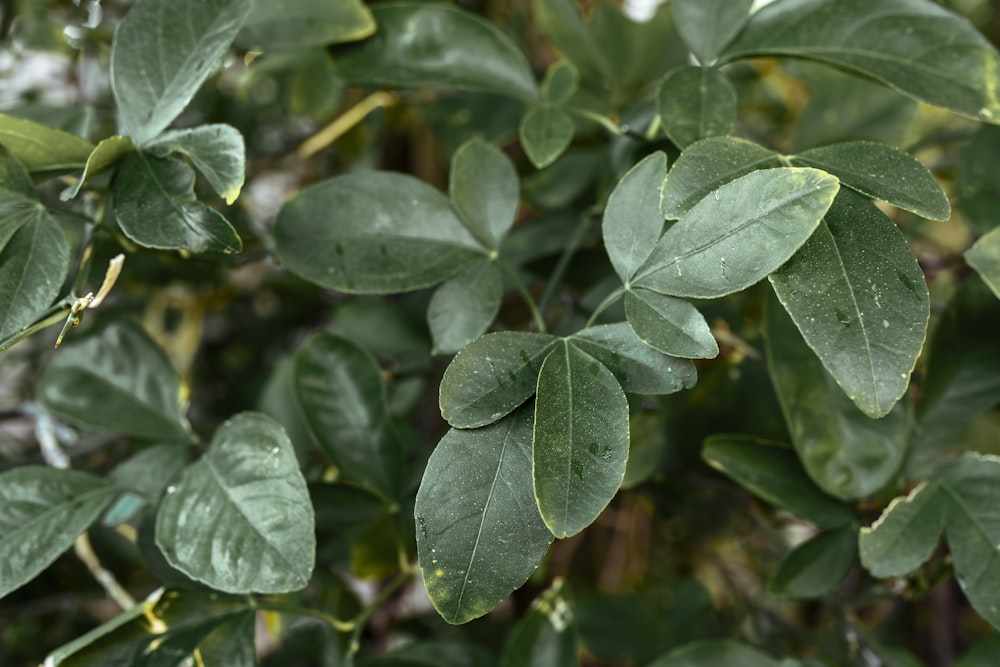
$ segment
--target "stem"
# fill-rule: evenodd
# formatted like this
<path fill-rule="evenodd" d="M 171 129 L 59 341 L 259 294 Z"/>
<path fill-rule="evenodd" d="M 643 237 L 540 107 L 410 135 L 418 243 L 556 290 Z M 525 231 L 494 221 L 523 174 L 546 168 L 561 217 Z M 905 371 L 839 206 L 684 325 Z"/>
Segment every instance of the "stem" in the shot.
<path fill-rule="evenodd" d="M 594 325 L 601 314 L 609 307 L 618 301 L 628 291 L 623 285 L 611 292 L 597 307 L 587 322 L 584 328 L 589 328 Z"/>
<path fill-rule="evenodd" d="M 590 214 L 583 216 L 570 238 L 551 276 L 539 301 L 539 310 L 544 313 L 547 309 L 559 285 L 562 281 L 572 258 L 582 241 L 590 225 Z"/>
<path fill-rule="evenodd" d="M 588 120 L 594 122 L 599 125 L 614 136 L 621 136 L 627 133 L 627 128 L 623 128 L 613 121 L 605 116 L 588 110 L 571 108 L 567 110 L 571 113 Z"/>
<path fill-rule="evenodd" d="M 123 610 L 128 610 L 135 606 L 136 602 L 132 597 L 119 583 L 113 574 L 103 566 L 93 550 L 87 533 L 82 533 L 74 543 L 74 550 L 76 555 L 85 565 L 96 581 L 102 586 L 109 597 Z"/>
<path fill-rule="evenodd" d="M 360 649 L 360 638 L 366 624 L 375 611 L 393 594 L 412 578 L 414 570 L 412 565 L 407 564 L 406 568 L 394 577 L 379 593 L 368 606 L 363 609 L 355 618 L 353 622 L 353 630 L 347 654 L 347 667 L 354 667 L 354 657 Z"/>
<path fill-rule="evenodd" d="M 543 334 L 547 330 L 545 322 L 540 310 L 533 297 L 515 271 L 511 267 L 501 260 L 497 260 L 499 266 L 509 277 L 530 311 L 537 330 Z"/>
<path fill-rule="evenodd" d="M 4 341 L 0 342 L 0 353 L 3 353 L 11 347 L 25 338 L 41 330 L 62 322 L 68 317 L 71 309 L 63 307 L 59 310 L 45 319 L 40 321 L 21 330 L 11 338 Z"/>
<path fill-rule="evenodd" d="M 324 621 L 336 630 L 342 632 L 352 632 L 357 628 L 354 621 L 344 621 L 324 612 L 314 609 L 268 600 L 254 600 L 250 603 L 255 609 L 289 615 L 314 618 Z"/>
<path fill-rule="evenodd" d="M 379 91 L 370 95 L 335 119 L 325 127 L 300 145 L 296 152 L 300 158 L 307 158 L 324 149 L 362 121 L 368 114 L 378 108 L 393 106 L 398 100 L 397 96 L 391 93 L 383 91 Z"/>

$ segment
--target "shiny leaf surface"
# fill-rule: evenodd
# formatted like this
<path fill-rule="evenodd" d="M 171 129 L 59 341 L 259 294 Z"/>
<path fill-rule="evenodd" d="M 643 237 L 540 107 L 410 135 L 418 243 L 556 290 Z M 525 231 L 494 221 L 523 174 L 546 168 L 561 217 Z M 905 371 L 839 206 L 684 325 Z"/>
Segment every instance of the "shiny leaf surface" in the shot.
<path fill-rule="evenodd" d="M 625 294 L 626 316 L 629 324 L 644 343 L 666 354 L 692 359 L 717 357 L 719 350 L 718 345 L 704 317 L 690 302 L 643 289 L 634 289 Z"/>
<path fill-rule="evenodd" d="M 660 195 L 667 169 L 667 159 L 665 153 L 657 152 L 646 157 L 625 174 L 612 192 L 605 207 L 602 225 L 603 238 L 608 256 L 616 272 L 623 282 L 628 282 L 648 257 L 663 231 L 664 219 L 660 212 Z"/>
<path fill-rule="evenodd" d="M 663 129 L 672 142 L 682 148 L 708 137 L 727 135 L 732 132 L 736 118 L 737 98 L 735 89 L 724 74 L 713 68 L 686 65 L 672 70 L 664 77 L 657 94 L 657 105 Z"/>

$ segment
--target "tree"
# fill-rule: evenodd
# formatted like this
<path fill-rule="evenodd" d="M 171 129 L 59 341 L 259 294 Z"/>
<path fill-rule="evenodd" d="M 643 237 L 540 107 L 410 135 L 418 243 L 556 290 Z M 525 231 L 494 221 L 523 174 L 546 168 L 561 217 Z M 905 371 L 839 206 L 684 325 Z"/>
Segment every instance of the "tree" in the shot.
<path fill-rule="evenodd" d="M 1000 620 L 1000 420 L 1000 250 L 992 175 L 1000 139 L 1000 54 L 972 21 L 986 4 L 897 0 L 672 0 L 640 23 L 614 4 L 543 0 L 477 3 L 335 0 L 137 0 L 125 6 L 22 3 L 3 15 L 12 61 L 73 59 L 70 105 L 44 104 L 52 84 L 22 93 L 0 117 L 0 335 L 8 442 L 0 451 L 0 662 L 55 665 L 578 665 L 979 665 L 997 661 Z"/>

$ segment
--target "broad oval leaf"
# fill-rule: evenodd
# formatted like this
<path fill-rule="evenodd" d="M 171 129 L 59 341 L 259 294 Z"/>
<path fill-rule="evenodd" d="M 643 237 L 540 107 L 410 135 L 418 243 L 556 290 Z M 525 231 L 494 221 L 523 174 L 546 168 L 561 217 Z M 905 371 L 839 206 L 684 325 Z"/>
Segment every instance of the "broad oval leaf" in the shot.
<path fill-rule="evenodd" d="M 369 36 L 375 32 L 376 25 L 370 11 L 361 0 L 256 0 L 235 42 L 242 48 L 249 50 L 276 51 L 301 49 L 359 40 Z"/>
<path fill-rule="evenodd" d="M 485 249 L 466 229 L 444 195 L 418 179 L 403 174 L 387 172 L 366 172 L 338 176 L 301 190 L 285 202 L 276 218 L 273 232 L 277 256 L 294 274 L 323 287 L 349 293 L 389 293 L 416 290 L 442 282 L 487 253 Z"/>
<path fill-rule="evenodd" d="M 660 212 L 660 197 L 667 170 L 667 158 L 663 152 L 658 151 L 643 159 L 623 176 L 609 197 L 603 215 L 602 230 L 605 247 L 609 258 L 616 272 L 623 282 L 627 283 L 648 257 L 663 232 L 664 219 Z"/>
<path fill-rule="evenodd" d="M 931 557 L 941 538 L 947 511 L 947 501 L 936 482 L 919 484 L 909 495 L 894 499 L 871 526 L 862 528 L 858 539 L 861 562 L 865 569 L 877 578 L 900 577 L 905 576 L 917 569 Z"/>
<path fill-rule="evenodd" d="M 849 574 L 857 558 L 858 548 L 857 528 L 852 525 L 845 525 L 829 531 L 819 533 L 787 553 L 777 565 L 768 582 L 768 592 L 780 598 L 799 600 L 819 598 L 833 591 Z"/>
<path fill-rule="evenodd" d="M 964 253 L 965 260 L 980 276 L 998 298 L 1000 298 L 1000 227 L 981 237 L 971 248 Z"/>
<path fill-rule="evenodd" d="M 83 138 L 71 133 L 28 120 L 0 113 L 0 144 L 30 172 L 43 174 L 77 169 L 83 166 L 95 146 Z"/>
<path fill-rule="evenodd" d="M 627 322 L 595 326 L 583 330 L 570 337 L 572 344 L 596 359 L 612 371 L 624 391 L 645 394 L 669 394 L 694 387 L 697 381 L 697 370 L 692 362 L 665 354 L 643 342 Z"/>
<path fill-rule="evenodd" d="M 729 80 L 722 72 L 713 68 L 686 65 L 670 70 L 661 83 L 657 95 L 657 107 L 663 130 L 673 143 L 682 148 L 708 137 L 729 135 L 732 131 L 735 123 L 737 107 L 737 97 L 736 92 Z"/>
<path fill-rule="evenodd" d="M 649 664 L 647 667 L 779 667 L 779 663 L 760 651 L 747 645 L 731 640 L 702 640 L 685 645 L 673 650 Z"/>
<path fill-rule="evenodd" d="M 531 449 L 532 431 L 531 410 L 526 408 L 495 424 L 475 430 L 450 430 L 441 440 L 429 459 L 416 497 L 415 513 L 418 559 L 426 589 L 435 607 L 444 619 L 453 624 L 464 623 L 487 613 L 525 582 L 545 555 L 552 537 L 539 515 L 531 485 Z"/>
<path fill-rule="evenodd" d="M 799 165 L 821 169 L 838 177 L 843 184 L 870 197 L 883 200 L 897 207 L 934 220 L 947 220 L 951 214 L 951 206 L 946 195 L 929 170 L 913 156 L 888 144 L 870 141 L 849 141 L 803 151 L 791 157 L 792 162 Z"/>
<path fill-rule="evenodd" d="M 485 260 L 466 269 L 436 289 L 428 306 L 427 315 L 428 324 L 434 343 L 434 354 L 448 354 L 457 352 L 483 334 L 493 322 L 499 310 L 503 296 L 503 275 L 493 260 Z"/>
<path fill-rule="evenodd" d="M 203 457 L 183 471 L 176 485 L 169 486 L 160 504 L 156 524 L 156 544 L 171 565 L 190 577 L 218 590 L 231 593 L 283 593 L 303 588 L 311 578 L 315 557 L 314 514 L 307 489 L 292 446 L 280 424 L 265 415 L 247 412 L 232 418 L 219 427 Z"/>
<path fill-rule="evenodd" d="M 538 375 L 532 455 L 535 495 L 542 518 L 554 536 L 562 538 L 578 533 L 592 523 L 610 502 L 621 486 L 628 454 L 628 403 L 619 383 L 605 366 L 569 341 L 561 341 L 547 356 Z"/>
<path fill-rule="evenodd" d="M 829 208 L 839 188 L 837 178 L 818 170 L 805 168 L 777 168 L 750 173 L 723 186 L 697 204 L 666 232 L 636 276 L 634 285 L 672 296 L 699 298 L 717 298 L 743 289 L 759 281 L 786 262 L 814 231 Z"/>
<path fill-rule="evenodd" d="M 528 101 L 537 100 L 538 91 L 530 65 L 522 52 L 496 25 L 456 6 L 446 4 L 414 2 L 385 2 L 370 7 L 378 29 L 372 37 L 339 53 L 336 58 L 338 74 L 349 83 L 382 85 L 393 87 L 435 86 L 496 93 Z"/>
<path fill-rule="evenodd" d="M 188 104 L 207 77 L 211 74 L 237 34 L 251 7 L 251 0 L 178 0 L 167 2 L 156 0 L 136 0 L 116 29 L 111 52 L 110 81 L 118 110 L 122 132 L 141 146 L 164 130 Z"/>
<path fill-rule="evenodd" d="M 559 106 L 568 103 L 579 88 L 580 76 L 579 72 L 570 60 L 558 60 L 547 69 L 541 85 L 541 97 L 548 105 Z"/>
<path fill-rule="evenodd" d="M 32 580 L 73 544 L 76 538 L 93 523 L 119 492 L 116 487 L 96 477 L 82 472 L 35 466 L 23 466 L 0 475 L 0 534 L 4 535 L 0 543 L 0 599 Z"/>
<path fill-rule="evenodd" d="M 520 183 L 513 163 L 500 149 L 476 137 L 462 144 L 452 158 L 450 174 L 449 189 L 451 200 L 469 229 L 484 246 L 496 249 L 514 223 L 519 204 Z"/>
<path fill-rule="evenodd" d="M 529 110 L 523 117 L 519 126 L 519 136 L 521 144 L 530 161 L 538 169 L 542 169 L 553 163 L 568 147 L 572 140 L 575 132 L 575 127 L 572 116 L 561 108 L 542 107 Z"/>
<path fill-rule="evenodd" d="M 793 258 L 769 277 L 777 296 L 808 343 L 851 400 L 867 415 L 875 419 L 886 415 L 904 393 L 925 338 L 929 316 L 929 296 L 922 270 L 905 240 L 893 222 L 864 197 L 845 189 L 839 194 L 819 228 Z"/>
<path fill-rule="evenodd" d="M 179 375 L 161 348 L 143 331 L 131 323 L 121 321 L 111 323 L 95 335 L 65 345 L 53 356 L 40 377 L 36 395 L 50 412 L 69 421 L 86 426 L 156 440 L 189 438 L 189 428 L 184 413 L 183 390 Z"/>
<path fill-rule="evenodd" d="M 741 58 L 760 56 L 789 56 L 815 59 L 852 70 L 878 80 L 912 98 L 949 109 L 964 116 L 988 122 L 1000 122 L 1000 100 L 997 96 L 1000 72 L 1000 56 L 984 35 L 966 20 L 933 2 L 921 0 L 785 0 L 765 7 L 754 15 L 744 31 L 726 50 L 721 59 L 728 62 Z"/>
<path fill-rule="evenodd" d="M 232 204 L 239 195 L 245 180 L 246 161 L 243 137 L 236 128 L 225 124 L 209 124 L 186 129 L 169 131 L 159 136 L 148 145 L 148 151 L 158 157 L 167 157 L 172 153 L 181 153 L 191 160 L 213 188 L 228 204 Z"/>
<path fill-rule="evenodd" d="M 544 359 L 559 339 L 548 334 L 509 331 L 486 334 L 474 341 L 456 355 L 445 371 L 440 386 L 440 407 L 443 418 L 454 428 L 476 428 L 495 422 L 511 412 L 535 393 L 538 375 Z"/>
<path fill-rule="evenodd" d="M 176 158 L 159 158 L 150 153 L 138 151 L 127 154 L 118 169 L 112 187 L 115 218 L 125 235 L 143 247 L 162 249 L 182 249 L 194 252 L 212 252 L 235 253 L 242 250 L 242 242 L 234 229 L 221 214 L 197 200 L 194 193 L 195 173 L 187 164 Z"/>
<path fill-rule="evenodd" d="M 625 307 L 628 323 L 644 343 L 666 354 L 690 359 L 705 358 L 715 358 L 719 352 L 718 345 L 704 317 L 690 302 L 642 289 L 633 289 L 625 294 Z"/>
<path fill-rule="evenodd" d="M 749 19 L 753 0 L 672 0 L 671 6 L 680 36 L 702 64 L 709 64 L 714 61 L 726 46 L 733 40 Z"/>

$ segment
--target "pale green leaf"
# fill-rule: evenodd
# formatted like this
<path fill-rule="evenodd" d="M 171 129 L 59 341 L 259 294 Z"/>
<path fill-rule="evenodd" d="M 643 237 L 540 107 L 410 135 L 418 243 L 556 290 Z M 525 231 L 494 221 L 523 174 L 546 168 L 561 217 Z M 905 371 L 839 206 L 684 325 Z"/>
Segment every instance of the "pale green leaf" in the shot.
<path fill-rule="evenodd" d="M 455 207 L 470 230 L 483 245 L 490 248 L 496 248 L 513 225 L 518 210 L 520 185 L 514 165 L 504 153 L 493 145 L 479 139 L 472 139 L 461 145 L 452 158 L 449 187 L 450 196 Z"/>
<path fill-rule="evenodd" d="M 907 496 L 894 499 L 871 526 L 862 528 L 859 537 L 859 551 L 862 565 L 875 577 L 882 578 L 905 576 L 918 568 L 932 556 L 941 538 L 947 511 L 946 501 L 937 484 L 932 482 L 919 485 Z"/>
<path fill-rule="evenodd" d="M 714 61 L 726 46 L 733 40 L 749 19 L 753 0 L 672 0 L 671 4 L 678 30 L 682 38 L 702 64 L 709 64 Z"/>
<path fill-rule="evenodd" d="M 633 289 L 625 294 L 625 309 L 628 322 L 642 341 L 663 353 L 684 358 L 715 358 L 719 352 L 718 345 L 704 317 L 690 302 L 642 289 Z"/>
<path fill-rule="evenodd" d="M 660 195 L 667 169 L 667 159 L 665 154 L 658 151 L 646 157 L 623 176 L 609 197 L 604 212 L 602 226 L 603 239 L 608 256 L 618 276 L 627 283 L 648 257 L 663 232 L 664 220 L 660 212 Z"/>
<path fill-rule="evenodd" d="M 0 144 L 30 172 L 43 174 L 77 169 L 83 166 L 94 147 L 90 142 L 83 138 L 71 133 L 28 120 L 0 113 Z"/>
<path fill-rule="evenodd" d="M 303 49 L 316 46 L 355 41 L 373 35 L 376 25 L 370 11 L 361 0 L 258 0 L 253 3 L 250 13 L 236 39 L 237 45 L 248 50 L 274 51 Z"/>
<path fill-rule="evenodd" d="M 570 60 L 558 60 L 547 69 L 541 85 L 541 97 L 548 105 L 559 106 L 567 103 L 578 90 L 580 81 L 580 73 Z"/>
<path fill-rule="evenodd" d="M 87 158 L 82 174 L 73 184 L 65 189 L 60 195 L 61 201 L 68 201 L 76 197 L 84 184 L 88 179 L 110 167 L 134 149 L 131 139 L 118 135 L 114 135 L 99 142 Z"/>
<path fill-rule="evenodd" d="M 857 558 L 858 548 L 858 531 L 854 525 L 845 525 L 816 535 L 787 553 L 777 565 L 768 582 L 768 589 L 771 594 L 780 598 L 799 600 L 819 598 L 832 592 L 849 574 Z"/>
<path fill-rule="evenodd" d="M 173 153 L 183 154 L 196 166 L 216 192 L 231 205 L 239 195 L 244 183 L 246 168 L 245 148 L 242 136 L 236 128 L 225 124 L 209 124 L 187 129 L 169 131 L 159 136 L 147 145 L 149 152 L 161 158 L 167 157 Z"/>
<path fill-rule="evenodd" d="M 998 298 L 1000 298 L 1000 228 L 996 228 L 976 241 L 974 245 L 965 252 L 964 257 L 969 265 L 978 272 L 980 276 Z"/>
<path fill-rule="evenodd" d="M 457 352 L 483 334 L 493 322 L 499 310 L 503 296 L 503 275 L 494 261 L 485 260 L 466 269 L 436 289 L 428 306 L 427 315 L 428 324 L 434 343 L 434 353 L 439 354 L 449 354 Z"/>
<path fill-rule="evenodd" d="M 575 126 L 572 118 L 567 111 L 557 108 L 544 107 L 529 110 L 523 117 L 519 126 L 519 136 L 521 144 L 529 159 L 536 168 L 543 169 L 556 160 L 568 147 L 572 140 L 575 132 Z"/>
<path fill-rule="evenodd" d="M 727 77 L 717 69 L 686 65 L 671 70 L 661 82 L 657 95 L 657 107 L 663 130 L 673 143 L 682 148 L 708 137 L 729 135 L 732 131 L 735 123 L 737 107 L 737 94 Z"/>
<path fill-rule="evenodd" d="M 779 667 L 779 663 L 765 654 L 754 648 L 731 640 L 704 640 L 682 646 L 673 650 L 666 655 L 650 663 L 647 667 Z"/>

